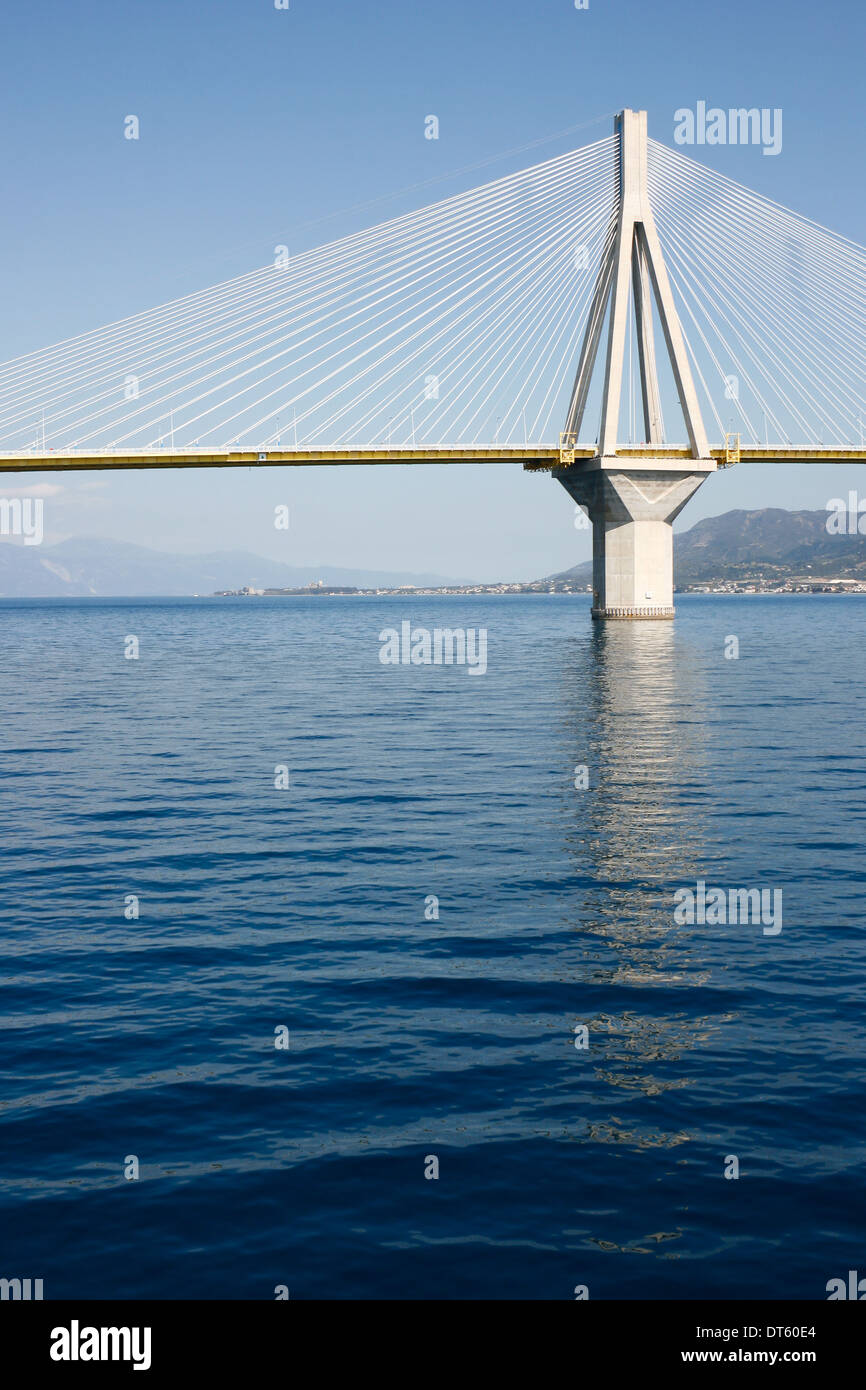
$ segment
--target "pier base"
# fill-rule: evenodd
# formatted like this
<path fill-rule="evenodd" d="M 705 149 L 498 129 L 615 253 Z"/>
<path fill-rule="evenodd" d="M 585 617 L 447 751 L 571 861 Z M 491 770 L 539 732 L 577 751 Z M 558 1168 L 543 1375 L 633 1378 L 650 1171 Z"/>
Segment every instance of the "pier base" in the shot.
<path fill-rule="evenodd" d="M 555 475 L 576 502 L 587 509 L 593 528 L 593 619 L 636 620 L 668 619 L 673 617 L 673 551 L 672 522 L 715 465 L 715 460 L 652 459 L 636 461 L 601 457 L 557 470 Z"/>

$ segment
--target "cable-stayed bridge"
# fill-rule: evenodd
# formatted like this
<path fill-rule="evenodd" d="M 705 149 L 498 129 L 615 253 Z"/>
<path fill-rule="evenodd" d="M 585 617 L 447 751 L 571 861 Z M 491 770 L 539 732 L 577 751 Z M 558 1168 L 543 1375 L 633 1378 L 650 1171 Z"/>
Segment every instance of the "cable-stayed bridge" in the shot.
<path fill-rule="evenodd" d="M 866 461 L 866 250 L 646 137 L 646 113 L 624 111 L 610 137 L 296 257 L 279 247 L 272 264 L 200 292 L 6 363 L 0 369 L 0 471 L 236 466 L 249 464 L 518 463 L 551 472 L 589 513 L 594 528 L 594 617 L 672 616 L 672 521 L 709 471 L 745 461 Z"/>

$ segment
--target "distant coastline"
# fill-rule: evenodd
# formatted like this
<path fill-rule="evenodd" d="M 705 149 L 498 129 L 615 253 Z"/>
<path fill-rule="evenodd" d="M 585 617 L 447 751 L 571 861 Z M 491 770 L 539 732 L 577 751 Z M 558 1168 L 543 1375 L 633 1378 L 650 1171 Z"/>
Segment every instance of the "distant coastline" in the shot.
<path fill-rule="evenodd" d="M 592 585 L 563 582 L 536 581 L 531 583 L 475 584 L 421 587 L 409 585 L 390 587 L 364 588 L 328 585 L 323 583 L 296 588 L 262 589 L 247 586 L 240 589 L 215 591 L 211 596 L 234 598 L 277 597 L 295 598 L 312 596 L 329 597 L 409 596 L 415 597 L 473 595 L 550 594 L 575 595 L 592 593 Z M 709 595 L 866 594 L 866 581 L 842 579 L 804 579 L 775 582 L 747 581 L 675 586 L 675 593 Z"/>
<path fill-rule="evenodd" d="M 681 594 L 747 595 L 754 594 L 866 594 L 866 539 L 857 526 L 840 532 L 828 528 L 827 511 L 788 511 L 779 507 L 748 511 L 735 510 L 696 523 L 692 528 L 676 535 L 674 546 L 674 592 Z M 570 569 L 528 582 L 471 583 L 422 581 L 433 576 L 416 577 L 423 582 L 386 583 L 349 585 L 330 582 L 324 577 L 302 586 L 265 587 L 262 583 L 215 591 L 221 596 L 245 597 L 268 596 L 412 594 L 416 595 L 587 594 L 592 592 L 592 561 L 584 561 Z"/>
<path fill-rule="evenodd" d="M 290 545 L 283 560 L 238 550 L 202 554 L 161 552 L 124 540 L 88 537 L 30 546 L 7 541 L 0 545 L 0 592 L 5 598 L 209 596 L 374 596 L 388 594 L 444 595 L 547 594 L 591 594 L 592 562 L 587 558 L 567 569 L 534 575 L 533 580 L 483 582 L 460 571 L 450 574 L 431 569 L 408 570 L 336 565 L 323 560 L 293 564 Z M 674 537 L 674 588 L 677 593 L 866 593 L 866 533 L 849 523 L 843 532 L 828 530 L 826 511 L 796 512 L 775 508 L 752 511 L 732 511 L 700 521 Z M 504 552 L 496 566 L 519 565 L 527 573 L 527 562 Z"/>

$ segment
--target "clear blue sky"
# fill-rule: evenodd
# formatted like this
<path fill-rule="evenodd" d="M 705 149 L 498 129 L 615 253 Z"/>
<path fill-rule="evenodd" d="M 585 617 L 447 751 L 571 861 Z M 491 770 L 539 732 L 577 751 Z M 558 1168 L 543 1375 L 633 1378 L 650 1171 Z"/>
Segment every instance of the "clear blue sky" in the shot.
<path fill-rule="evenodd" d="M 862 98 L 866 16 L 862 0 L 731 0 L 719 6 L 688 0 L 591 0 L 588 11 L 576 11 L 572 0 L 292 0 L 286 12 L 267 0 L 5 0 L 0 21 L 3 59 L 0 359 L 5 359 L 171 299 L 266 262 L 279 242 L 296 252 L 589 141 L 611 130 L 611 120 L 519 155 L 506 152 L 627 106 L 648 109 L 651 135 L 673 144 L 674 110 L 696 104 L 783 108 L 783 153 L 770 159 L 753 147 L 706 147 L 687 154 L 862 243 L 866 241 Z M 481 577 L 535 577 L 588 556 L 588 533 L 572 529 L 573 507 L 559 485 L 513 468 L 388 470 L 265 470 L 45 478 L 47 539 L 98 534 L 174 550 L 249 549 L 289 561 L 432 570 Z M 852 486 L 866 491 L 863 470 L 737 468 L 709 481 L 684 513 L 683 524 L 738 506 L 820 507 Z M 292 530 L 274 532 L 273 505 L 292 505 Z M 440 119 L 440 140 L 424 140 L 424 117 L 434 112 Z M 127 114 L 141 118 L 140 141 L 122 138 Z M 459 171 L 487 159 L 495 161 L 473 174 Z"/>

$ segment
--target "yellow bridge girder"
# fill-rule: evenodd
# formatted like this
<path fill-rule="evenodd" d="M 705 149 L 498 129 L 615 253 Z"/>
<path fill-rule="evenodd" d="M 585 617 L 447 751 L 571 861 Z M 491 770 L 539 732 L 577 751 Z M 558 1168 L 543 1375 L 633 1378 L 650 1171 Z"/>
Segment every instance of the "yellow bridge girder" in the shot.
<path fill-rule="evenodd" d="M 483 464 L 516 463 L 531 471 L 550 471 L 597 457 L 597 444 L 578 444 L 567 438 L 563 447 L 555 445 L 431 446 L 411 447 L 255 449 L 194 447 L 140 449 L 66 450 L 60 449 L 0 451 L 0 472 L 13 473 L 72 471 L 277 466 L 327 466 L 385 464 Z M 813 446 L 757 447 L 741 446 L 738 451 L 741 463 L 775 462 L 828 463 L 866 462 L 866 448 L 817 447 Z M 617 448 L 616 458 L 642 460 L 692 458 L 686 446 L 629 446 Z M 710 454 L 721 465 L 732 461 L 730 446 L 711 447 Z"/>
<path fill-rule="evenodd" d="M 269 448 L 261 450 L 236 448 L 180 447 L 144 449 L 63 450 L 0 451 L 0 472 L 193 468 L 268 466 L 327 466 L 376 464 L 499 463 L 541 463 L 552 467 L 560 457 L 557 446 L 523 446 L 460 446 L 396 448 L 384 447 L 362 448 Z"/>

